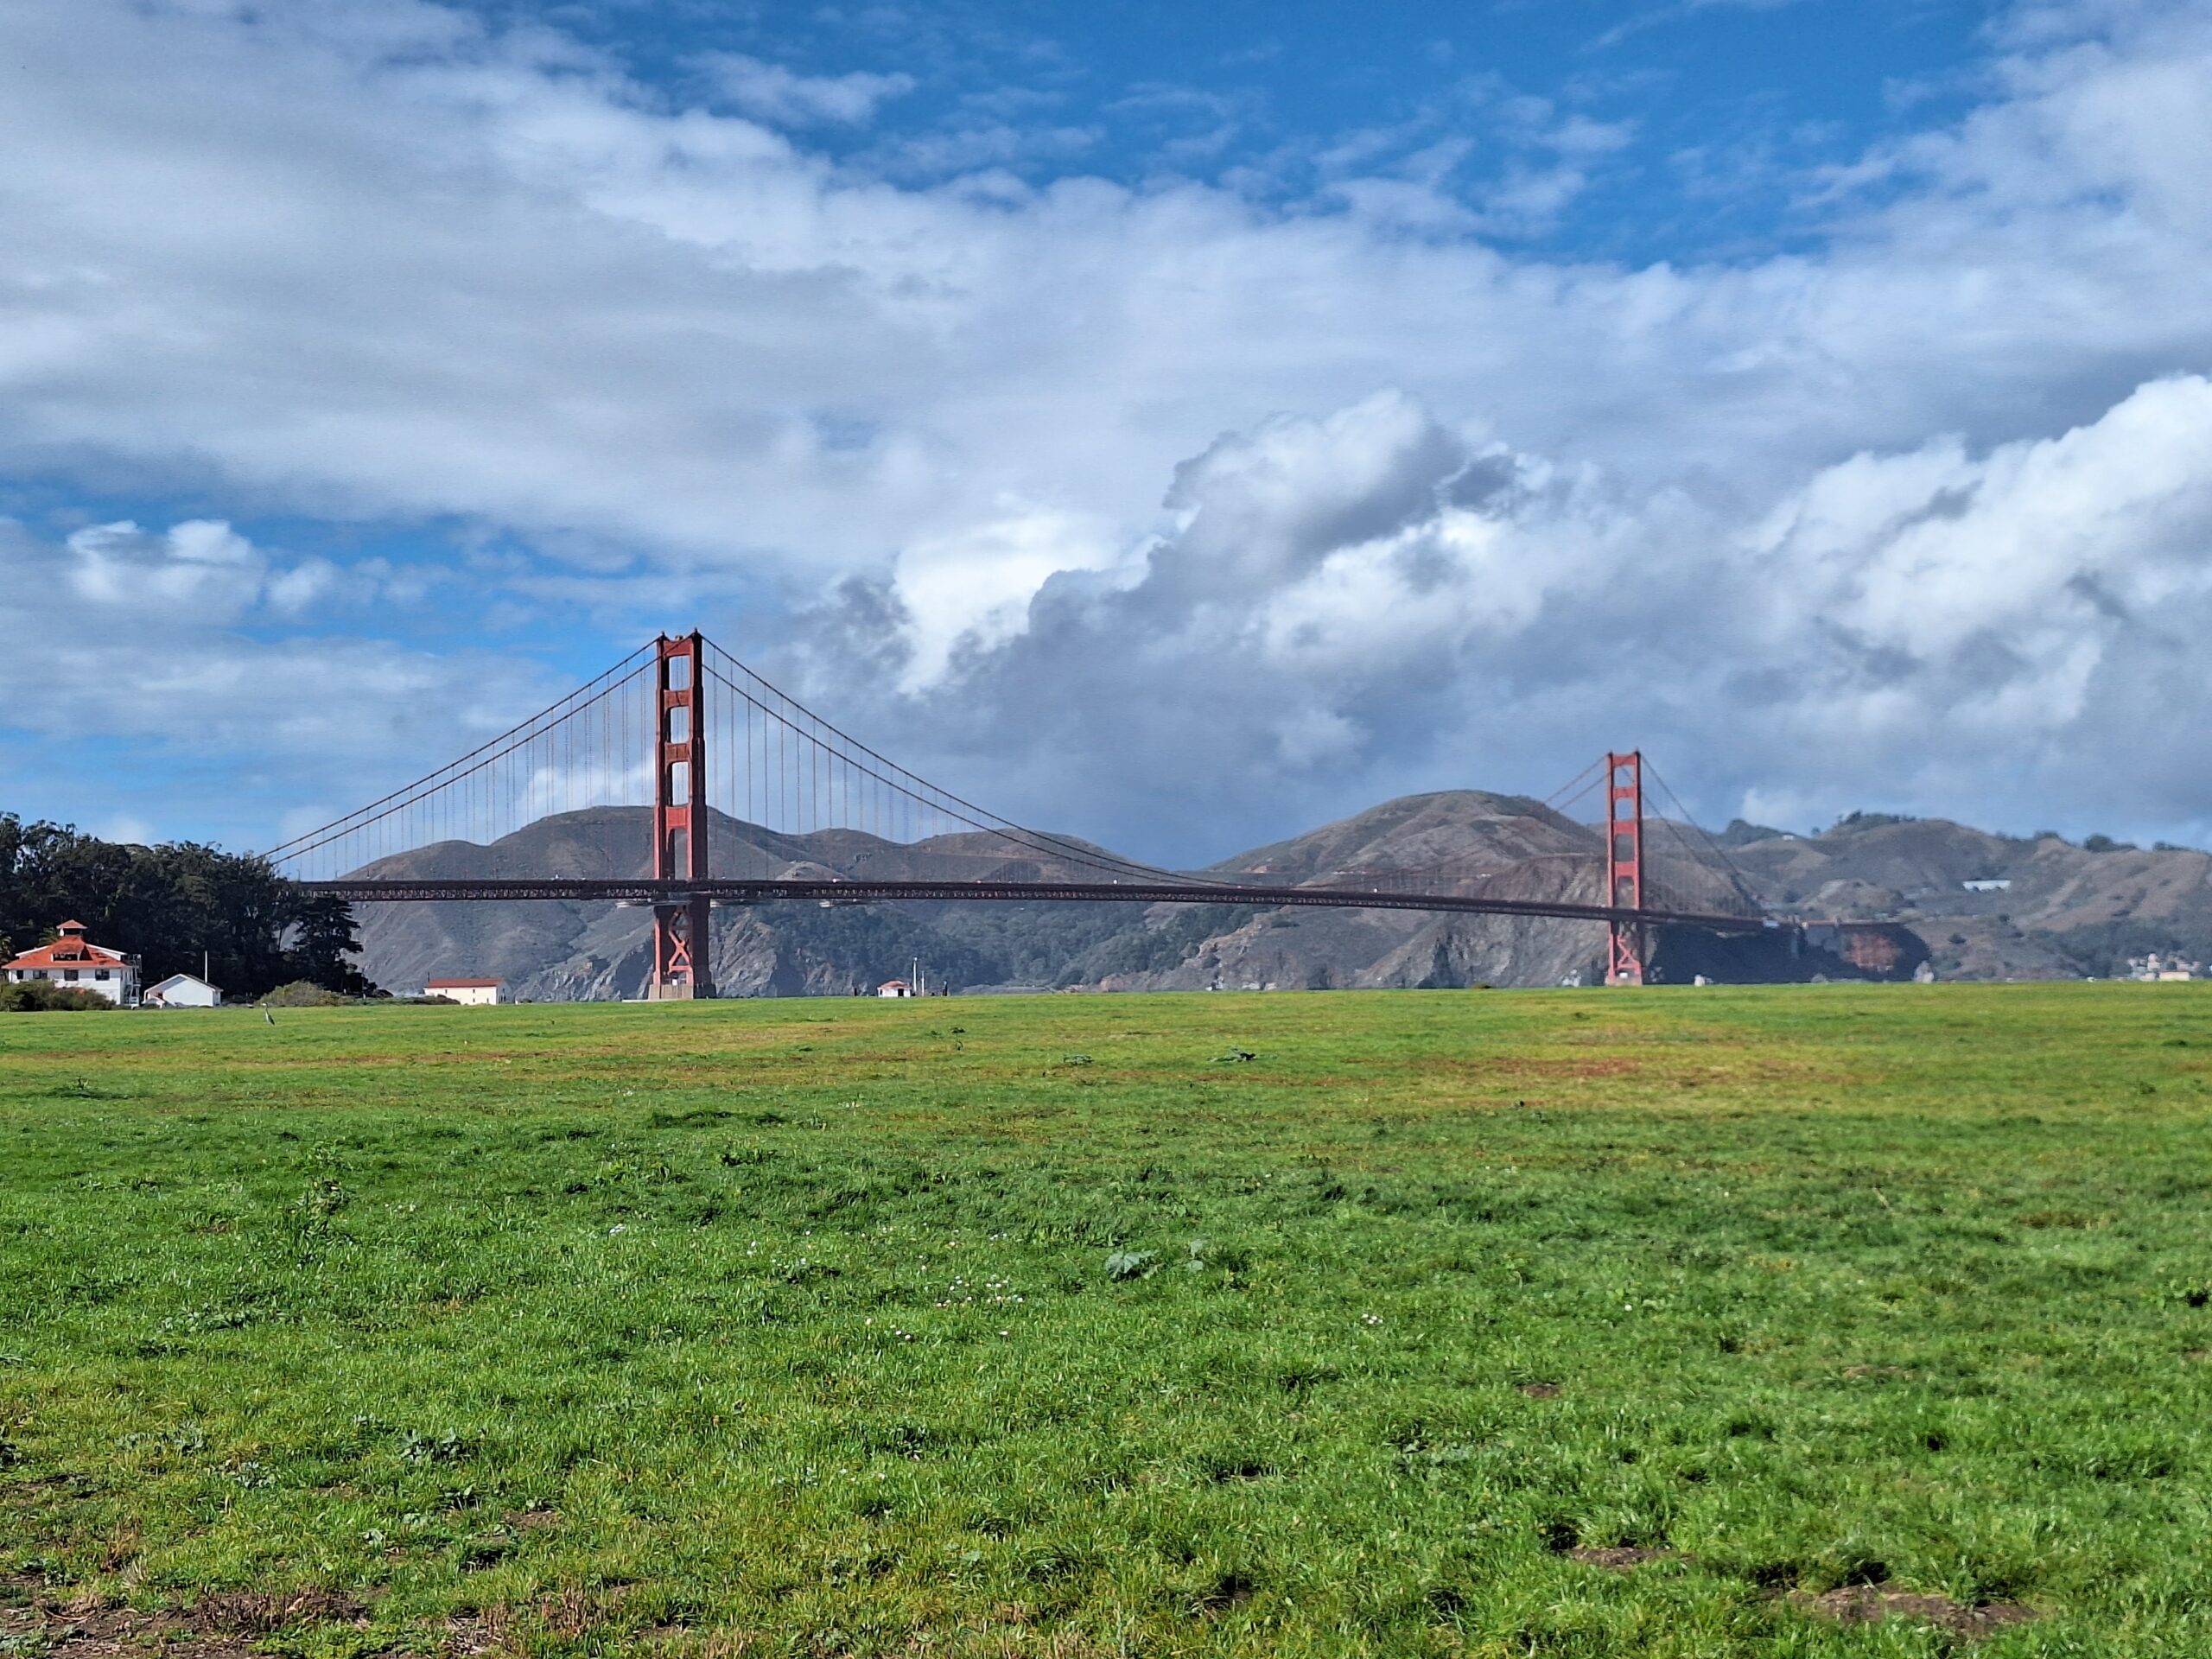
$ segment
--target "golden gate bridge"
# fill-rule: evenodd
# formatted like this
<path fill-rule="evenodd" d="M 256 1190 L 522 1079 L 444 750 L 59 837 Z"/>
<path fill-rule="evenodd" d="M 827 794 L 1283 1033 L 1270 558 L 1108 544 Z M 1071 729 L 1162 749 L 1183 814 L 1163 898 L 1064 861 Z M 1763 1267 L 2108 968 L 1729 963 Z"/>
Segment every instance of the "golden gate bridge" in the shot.
<path fill-rule="evenodd" d="M 1768 917 L 1723 848 L 1695 826 L 1638 750 L 1606 754 L 1532 813 L 1558 830 L 1555 849 L 1490 863 L 1495 868 L 1343 868 L 1292 880 L 1265 870 L 1182 872 L 1131 861 L 1077 839 L 1027 828 L 926 780 L 842 732 L 696 632 L 657 638 L 575 691 L 451 763 L 265 854 L 276 868 L 311 893 L 367 903 L 567 899 L 650 906 L 654 935 L 648 996 L 677 999 L 714 995 L 709 918 L 713 907 L 799 901 L 833 905 L 915 901 L 1188 904 L 1394 910 L 1562 919 L 1604 925 L 1607 983 L 1643 984 L 1655 930 L 1669 926 L 1740 935 L 1793 925 Z M 632 877 L 563 876 L 540 869 L 446 880 L 391 872 L 402 855 L 454 841 L 488 846 L 538 819 L 607 805 L 651 807 L 651 865 Z M 1599 808 L 1594 854 L 1587 830 L 1569 814 Z M 1650 813 L 1648 785 L 1665 797 L 1674 816 Z M 900 874 L 870 875 L 870 866 L 899 866 Z"/>

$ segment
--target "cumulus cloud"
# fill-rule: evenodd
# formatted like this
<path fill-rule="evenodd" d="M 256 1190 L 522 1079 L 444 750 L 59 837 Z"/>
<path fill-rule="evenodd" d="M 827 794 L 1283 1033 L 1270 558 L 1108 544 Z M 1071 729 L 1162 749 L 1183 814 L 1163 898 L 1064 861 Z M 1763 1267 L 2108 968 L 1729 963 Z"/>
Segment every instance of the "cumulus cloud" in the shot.
<path fill-rule="evenodd" d="M 2139 823 L 2212 821 L 2212 798 L 2170 766 L 2212 709 L 2193 664 L 2212 628 L 2212 380 L 2183 375 L 2144 385 L 2098 419 L 2067 432 L 1974 454 L 1949 439 L 1902 454 L 1858 456 L 1819 474 L 1743 539 L 1744 560 L 1766 599 L 1762 629 L 1739 661 L 1763 645 L 1770 677 L 1794 667 L 1797 688 L 1769 729 L 1829 757 L 1821 803 L 1884 789 L 1924 807 L 1963 793 L 1998 801 L 2013 815 L 2125 812 Z"/>
<path fill-rule="evenodd" d="M 2188 747 L 2212 707 L 2190 664 L 2212 626 L 2212 380 L 2189 375 L 2148 383 L 2082 428 L 1976 451 L 1955 438 L 1851 457 L 1807 474 L 1766 512 L 1750 517 L 1675 490 L 1639 493 L 1589 467 L 1566 467 L 1447 425 L 1402 394 L 1377 396 L 1322 418 L 1279 418 L 1219 441 L 1179 468 L 1166 499 L 1179 526 L 1152 544 L 1135 575 L 1046 578 L 1018 623 L 969 635 L 958 653 L 915 654 L 910 641 L 930 635 L 900 584 L 845 600 L 874 617 L 820 629 L 835 648 L 809 665 L 817 683 L 866 686 L 891 661 L 912 691 L 871 711 L 925 750 L 945 721 L 986 726 L 1020 757 L 1042 800 L 1080 795 L 1087 777 L 1117 764 L 1122 836 L 1196 855 L 1229 851 L 1224 816 L 1256 842 L 1287 800 L 1316 811 L 1421 782 L 1555 786 L 1607 744 L 1643 746 L 1703 798 L 1803 822 L 1867 803 L 1936 811 L 1969 796 L 2012 823 L 2078 799 L 2156 819 L 2212 820 L 2212 796 L 2156 759 Z M 1265 810 L 1243 804 L 1265 777 Z"/>

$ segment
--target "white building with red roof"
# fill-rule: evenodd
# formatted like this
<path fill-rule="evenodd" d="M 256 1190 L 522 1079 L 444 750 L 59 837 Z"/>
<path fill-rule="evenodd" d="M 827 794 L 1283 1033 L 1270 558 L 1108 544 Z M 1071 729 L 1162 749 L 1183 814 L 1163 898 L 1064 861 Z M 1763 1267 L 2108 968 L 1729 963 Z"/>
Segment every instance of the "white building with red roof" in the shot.
<path fill-rule="evenodd" d="M 140 972 L 137 961 L 123 952 L 91 943 L 82 923 L 73 920 L 60 924 L 55 941 L 18 956 L 0 967 L 10 982 L 43 981 L 92 992 L 124 1007 L 135 1006 L 139 1000 Z"/>

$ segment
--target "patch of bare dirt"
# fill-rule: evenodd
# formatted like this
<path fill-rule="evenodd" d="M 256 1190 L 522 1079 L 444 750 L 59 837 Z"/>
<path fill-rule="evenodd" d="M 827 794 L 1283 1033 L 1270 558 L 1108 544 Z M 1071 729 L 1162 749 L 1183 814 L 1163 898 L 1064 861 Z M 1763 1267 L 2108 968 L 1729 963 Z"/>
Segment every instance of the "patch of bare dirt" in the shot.
<path fill-rule="evenodd" d="M 205 1632 L 228 1635 L 268 1634 L 293 1625 L 347 1623 L 365 1625 L 368 1609 L 355 1599 L 328 1590 L 305 1588 L 284 1592 L 217 1592 L 201 1598 L 188 1617 L 191 1625 Z"/>
<path fill-rule="evenodd" d="M 546 1530 L 559 1527 L 563 1518 L 557 1510 L 545 1509 L 509 1510 L 503 1516 L 506 1524 L 518 1531 Z"/>
<path fill-rule="evenodd" d="M 451 1659 L 470 1659 L 502 1649 L 505 1644 L 507 1633 L 505 1615 L 498 1610 L 492 1610 L 486 1615 L 454 1615 L 447 1619 L 445 1649 Z"/>
<path fill-rule="evenodd" d="M 1224 1615 L 1243 1606 L 1255 1593 L 1256 1586 L 1251 1580 L 1240 1573 L 1231 1572 L 1220 1579 L 1213 1586 L 1192 1599 L 1192 1611 L 1194 1618 L 1210 1619 Z"/>
<path fill-rule="evenodd" d="M 91 1477 L 81 1474 L 57 1473 L 37 1477 L 0 1481 L 0 1495 L 12 1501 L 37 1497 L 49 1493 L 73 1496 L 92 1492 L 95 1484 Z M 4 1466 L 4 1457 L 0 1457 L 0 1466 Z"/>
<path fill-rule="evenodd" d="M 1628 1058 L 1576 1059 L 1534 1056 L 1501 1056 L 1488 1059 L 1438 1065 L 1435 1062 L 1422 1062 L 1424 1071 L 1461 1071 L 1475 1076 L 1491 1078 L 1504 1077 L 1571 1080 L 1625 1077 L 1644 1070 L 1644 1062 Z"/>
<path fill-rule="evenodd" d="M 1272 1465 L 1254 1460 L 1215 1462 L 1208 1470 L 1208 1478 L 1215 1484 L 1225 1484 L 1262 1480 L 1277 1472 Z"/>
<path fill-rule="evenodd" d="M 1558 1396 L 1562 1391 L 1560 1385 L 1555 1382 L 1542 1381 L 1536 1381 L 1516 1384 L 1516 1391 L 1530 1398 L 1546 1399 Z"/>
<path fill-rule="evenodd" d="M 1911 1374 L 1904 1368 L 1885 1364 L 1856 1364 L 1847 1368 L 1841 1373 L 1844 1377 L 1850 1380 L 1860 1380 L 1871 1378 L 1908 1378 Z"/>
<path fill-rule="evenodd" d="M 597 1592 L 570 1586 L 553 1594 L 540 1596 L 534 1607 L 536 1620 L 541 1629 L 567 1642 L 576 1642 L 611 1624 L 613 1609 L 625 1597 L 621 1586 Z"/>
<path fill-rule="evenodd" d="M 1567 1558 L 1584 1564 L 1616 1571 L 1624 1571 L 1654 1561 L 1692 1559 L 1684 1553 L 1669 1548 L 1627 1546 L 1601 1547 L 1575 1546 L 1562 1552 Z"/>
<path fill-rule="evenodd" d="M 1970 1639 L 1986 1637 L 2009 1626 L 2031 1621 L 2039 1617 L 2037 1611 L 2018 1603 L 1992 1603 L 1974 1607 L 1942 1595 L 1912 1592 L 1878 1585 L 1841 1586 L 1816 1596 L 1802 1591 L 1791 1592 L 1787 1600 L 1802 1610 L 1847 1625 L 1877 1624 L 1893 1618 L 1930 1624 Z"/>
<path fill-rule="evenodd" d="M 248 1659 L 252 1650 L 240 1637 L 204 1630 L 174 1615 L 143 1613 L 90 1596 L 65 1599 L 42 1580 L 22 1574 L 0 1574 L 0 1642 L 10 1651 L 34 1651 L 51 1659 L 137 1659 L 156 1646 L 169 1659 Z"/>

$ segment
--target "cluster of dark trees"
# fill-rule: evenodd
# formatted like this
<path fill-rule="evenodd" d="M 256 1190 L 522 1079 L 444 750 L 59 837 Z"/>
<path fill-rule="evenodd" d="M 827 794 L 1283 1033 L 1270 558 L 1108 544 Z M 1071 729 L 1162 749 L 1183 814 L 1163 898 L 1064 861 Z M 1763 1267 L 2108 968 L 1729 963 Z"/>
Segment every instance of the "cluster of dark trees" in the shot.
<path fill-rule="evenodd" d="M 43 943 L 63 920 L 81 920 L 94 942 L 139 956 L 147 984 L 177 972 L 201 973 L 204 953 L 210 979 L 232 996 L 256 996 L 279 985 L 306 980 L 348 996 L 373 992 L 352 959 L 359 948 L 357 924 L 344 902 L 302 893 L 261 859 L 188 842 L 150 847 L 109 842 L 51 822 L 22 823 L 16 814 L 0 812 L 0 940 L 10 956 Z"/>

